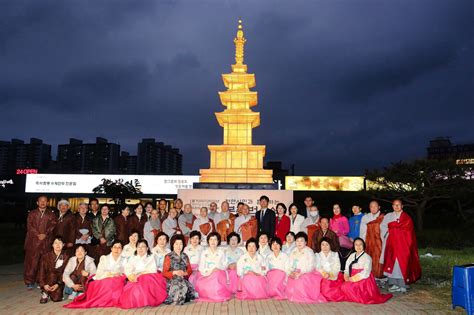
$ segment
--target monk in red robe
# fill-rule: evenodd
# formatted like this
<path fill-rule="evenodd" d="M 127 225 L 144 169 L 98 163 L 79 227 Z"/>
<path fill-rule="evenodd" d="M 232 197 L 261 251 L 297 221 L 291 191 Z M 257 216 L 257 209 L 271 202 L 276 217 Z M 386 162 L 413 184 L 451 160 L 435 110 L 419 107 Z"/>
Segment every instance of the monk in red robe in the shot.
<path fill-rule="evenodd" d="M 369 205 L 370 213 L 363 216 L 361 220 L 360 231 L 360 237 L 365 240 L 366 246 L 366 252 L 372 259 L 372 272 L 375 278 L 383 278 L 383 266 L 380 262 L 380 258 L 382 250 L 382 240 L 380 230 L 380 224 L 382 223 L 384 216 L 380 211 L 380 207 L 377 201 L 371 201 Z"/>
<path fill-rule="evenodd" d="M 24 282 L 29 290 L 33 289 L 34 285 L 37 280 L 37 275 L 39 263 L 41 255 L 46 253 L 50 248 L 53 236 L 53 231 L 57 221 L 56 215 L 52 211 L 47 208 L 48 200 L 46 196 L 40 196 L 37 200 L 37 204 L 38 208 L 29 212 L 27 220 L 27 231 L 24 246 L 25 251 L 24 270 Z"/>
<path fill-rule="evenodd" d="M 60 236 L 64 243 L 64 250 L 69 256 L 73 256 L 74 252 L 74 246 L 76 238 L 76 232 L 75 225 L 76 221 L 74 216 L 70 210 L 70 203 L 65 199 L 59 201 L 57 205 L 59 212 L 57 223 L 53 232 L 53 236 Z"/>
<path fill-rule="evenodd" d="M 389 289 L 390 292 L 406 292 L 406 286 L 415 282 L 421 277 L 421 269 L 418 252 L 416 236 L 413 222 L 410 216 L 403 211 L 403 205 L 401 200 L 394 200 L 392 204 L 393 212 L 386 214 L 381 224 L 381 233 L 384 237 L 383 248 L 383 268 L 384 272 L 388 277 L 388 281 L 391 286 Z"/>
<path fill-rule="evenodd" d="M 69 257 L 63 250 L 64 243 L 60 237 L 55 237 L 52 246 L 53 250 L 41 256 L 38 278 L 40 286 L 42 290 L 42 296 L 40 302 L 42 304 L 47 303 L 50 297 L 52 301 L 57 302 L 62 301 L 63 296 L 64 284 L 62 277 Z"/>

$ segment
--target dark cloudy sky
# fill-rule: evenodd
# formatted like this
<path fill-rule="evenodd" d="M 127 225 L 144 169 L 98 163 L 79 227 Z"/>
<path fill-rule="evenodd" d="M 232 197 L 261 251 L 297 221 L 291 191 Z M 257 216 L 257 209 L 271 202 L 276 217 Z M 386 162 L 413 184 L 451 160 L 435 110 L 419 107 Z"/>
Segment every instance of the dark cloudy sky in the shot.
<path fill-rule="evenodd" d="M 183 154 L 185 174 L 194 174 L 209 166 L 207 144 L 222 144 L 222 132 L 212 113 L 223 110 L 217 92 L 224 89 L 220 75 L 230 70 L 234 52 L 233 40 L 238 17 L 242 17 L 247 40 L 246 59 L 250 72 L 256 73 L 259 104 L 255 109 L 261 113 L 261 126 L 254 130 L 254 144 L 267 144 L 267 160 L 282 160 L 287 167 L 294 162 L 297 173 L 317 175 L 361 174 L 367 168 L 379 167 L 394 161 L 423 157 L 430 138 L 449 135 L 455 143 L 474 142 L 474 2 L 470 0 L 387 0 L 359 1 L 327 0 L 287 1 L 99 1 L 40 1 L 0 0 L 0 139 L 39 137 L 52 144 L 55 158 L 57 144 L 67 143 L 70 136 L 92 142 L 99 135 L 119 144 L 134 155 L 139 139 L 153 137 L 179 148 Z"/>

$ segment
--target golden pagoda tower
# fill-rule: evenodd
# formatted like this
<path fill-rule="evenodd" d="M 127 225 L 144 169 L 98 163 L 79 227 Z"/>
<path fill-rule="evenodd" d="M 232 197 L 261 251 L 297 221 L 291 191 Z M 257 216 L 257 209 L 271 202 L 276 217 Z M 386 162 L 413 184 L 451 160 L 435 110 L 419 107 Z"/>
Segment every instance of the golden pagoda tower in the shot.
<path fill-rule="evenodd" d="M 215 113 L 219 125 L 224 129 L 223 145 L 209 145 L 210 155 L 210 169 L 200 169 L 200 182 L 205 183 L 273 183 L 272 170 L 263 170 L 263 159 L 265 155 L 265 145 L 252 145 L 252 129 L 260 125 L 260 113 L 252 111 L 250 108 L 257 105 L 257 92 L 249 90 L 256 86 L 255 75 L 247 72 L 247 66 L 244 62 L 244 46 L 246 41 L 241 20 L 239 20 L 237 33 L 234 39 L 235 47 L 235 63 L 231 66 L 233 72 L 221 75 L 227 91 L 219 92 L 221 103 L 227 108 L 222 112 Z"/>

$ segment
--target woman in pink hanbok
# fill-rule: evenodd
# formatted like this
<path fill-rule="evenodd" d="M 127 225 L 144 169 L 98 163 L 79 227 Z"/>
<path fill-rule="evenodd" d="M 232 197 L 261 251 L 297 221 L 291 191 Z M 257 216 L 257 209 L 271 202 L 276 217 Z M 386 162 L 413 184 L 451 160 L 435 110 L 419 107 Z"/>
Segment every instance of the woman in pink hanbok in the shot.
<path fill-rule="evenodd" d="M 347 218 L 341 214 L 341 207 L 337 204 L 333 204 L 333 210 L 334 216 L 330 220 L 330 224 L 329 228 L 336 233 L 339 239 L 340 246 L 347 249 L 351 249 L 353 244 L 349 237 L 347 235 L 350 229 L 349 222 Z"/>
<path fill-rule="evenodd" d="M 315 257 L 312 249 L 306 246 L 307 242 L 307 234 L 303 232 L 296 233 L 296 247 L 289 256 L 287 267 L 288 278 L 286 288 L 286 296 L 289 301 L 300 303 L 319 303 L 326 302 L 326 300 L 320 293 L 320 285 L 322 277 L 318 272 L 314 270 L 315 262 Z"/>
<path fill-rule="evenodd" d="M 120 297 L 126 280 L 124 273 L 124 266 L 127 259 L 121 256 L 122 248 L 122 243 L 116 239 L 112 245 L 110 254 L 101 256 L 97 269 L 96 274 L 88 279 L 85 285 L 84 294 L 77 297 L 70 303 L 63 306 L 66 308 L 84 308 L 107 307 L 112 307 L 117 306 Z"/>
<path fill-rule="evenodd" d="M 381 294 L 371 270 L 372 270 L 372 259 L 365 251 L 365 242 L 360 238 L 356 238 L 354 241 L 354 251 L 347 260 L 344 275 L 345 282 L 341 285 L 341 290 L 344 295 L 345 301 L 367 304 L 379 304 L 384 303 L 392 297 L 392 294 Z"/>
<path fill-rule="evenodd" d="M 274 298 L 280 300 L 286 299 L 285 291 L 287 274 L 286 273 L 286 264 L 288 260 L 288 256 L 281 251 L 282 245 L 280 238 L 276 237 L 270 241 L 270 245 L 272 252 L 266 257 L 265 262 L 267 268 L 267 272 L 266 276 L 267 280 L 267 290 L 269 297 Z"/>
<path fill-rule="evenodd" d="M 343 274 L 340 272 L 341 268 L 340 259 L 338 253 L 331 250 L 331 241 L 329 238 L 323 237 L 320 242 L 321 251 L 315 254 L 316 262 L 316 270 L 322 275 L 321 288 L 321 293 L 328 301 L 335 302 L 339 302 L 344 301 L 344 295 L 340 289 L 340 287 L 344 281 Z"/>
<path fill-rule="evenodd" d="M 154 256 L 151 252 L 145 239 L 138 240 L 135 255 L 130 257 L 125 267 L 125 275 L 127 276 L 128 282 L 125 286 L 120 297 L 118 306 L 125 309 L 135 308 L 147 306 L 157 306 L 163 303 L 167 297 L 166 285 L 166 281 L 162 274 L 158 272 Z"/>
<path fill-rule="evenodd" d="M 236 294 L 236 298 L 240 300 L 251 300 L 266 299 L 268 298 L 267 289 L 267 282 L 265 277 L 266 269 L 263 257 L 258 252 L 258 241 L 254 238 L 249 238 L 246 243 L 247 253 L 240 257 L 237 263 L 237 273 L 239 277 L 239 288 Z"/>
<path fill-rule="evenodd" d="M 194 287 L 199 274 L 198 270 L 200 258 L 202 252 L 204 248 L 201 244 L 201 233 L 198 231 L 191 231 L 189 235 L 189 241 L 187 246 L 185 247 L 184 252 L 188 257 L 192 268 L 192 273 L 189 277 L 189 281 Z"/>
<path fill-rule="evenodd" d="M 221 241 L 220 234 L 216 232 L 211 232 L 207 237 L 207 244 L 210 246 L 202 251 L 198 269 L 199 275 L 196 280 L 195 289 L 199 296 L 199 301 L 212 302 L 221 302 L 228 301 L 231 297 L 231 292 L 227 284 L 227 280 L 226 267 L 227 267 L 225 253 L 223 249 L 218 247 Z"/>
<path fill-rule="evenodd" d="M 225 253 L 227 264 L 227 269 L 228 285 L 231 293 L 235 294 L 237 291 L 239 282 L 239 278 L 237 274 L 237 262 L 244 252 L 240 247 L 239 249 L 239 244 L 241 240 L 239 234 L 235 233 L 236 232 L 231 232 L 227 237 L 228 242 L 229 246 L 225 249 Z"/>

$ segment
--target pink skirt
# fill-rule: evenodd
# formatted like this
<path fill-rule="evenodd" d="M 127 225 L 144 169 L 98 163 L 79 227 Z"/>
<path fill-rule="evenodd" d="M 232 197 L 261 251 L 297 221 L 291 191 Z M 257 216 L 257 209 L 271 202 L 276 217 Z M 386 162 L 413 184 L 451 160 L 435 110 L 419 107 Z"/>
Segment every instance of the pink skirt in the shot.
<path fill-rule="evenodd" d="M 273 269 L 268 272 L 266 276 L 267 280 L 267 288 L 268 296 L 275 299 L 280 300 L 286 299 L 285 291 L 286 277 L 287 276 L 285 272 L 281 270 L 277 269 Z"/>
<path fill-rule="evenodd" d="M 229 290 L 230 290 L 232 294 L 235 294 L 237 292 L 239 281 L 239 277 L 238 277 L 236 269 L 227 269 L 228 283 Z"/>
<path fill-rule="evenodd" d="M 128 282 L 123 289 L 123 291 L 119 301 L 119 307 L 124 309 L 137 308 L 147 306 L 157 306 L 164 302 L 167 297 L 166 285 L 166 281 L 161 273 L 153 273 L 149 274 L 145 274 L 138 277 L 137 282 Z"/>
<path fill-rule="evenodd" d="M 222 302 L 230 300 L 231 296 L 231 292 L 227 285 L 227 275 L 225 270 L 218 270 L 213 272 L 208 276 L 204 276 L 199 273 L 199 277 L 196 281 L 195 288 L 199 296 L 198 301 L 205 302 Z"/>
<path fill-rule="evenodd" d="M 199 276 L 198 269 L 198 264 L 192 264 L 191 267 L 193 272 L 192 273 L 189 277 L 188 281 L 189 281 L 194 287 Z"/>
<path fill-rule="evenodd" d="M 86 284 L 85 293 L 77 297 L 70 303 L 62 306 L 66 308 L 83 308 L 106 307 L 113 307 L 117 306 L 125 284 L 126 277 L 124 276 L 120 276 L 91 281 L 90 277 Z"/>
<path fill-rule="evenodd" d="M 384 303 L 388 300 L 394 295 L 390 294 L 381 294 L 379 289 L 376 284 L 375 279 L 371 272 L 368 278 L 356 282 L 352 282 L 346 281 L 341 286 L 341 291 L 343 292 L 346 301 L 359 303 L 364 304 L 380 304 Z M 352 269 L 352 276 L 357 274 L 363 270 L 360 269 Z"/>
<path fill-rule="evenodd" d="M 342 273 L 339 273 L 337 279 L 335 280 L 324 279 L 324 277 L 321 281 L 321 294 L 325 297 L 327 301 L 334 302 L 341 302 L 345 300 L 345 298 L 344 294 L 341 290 L 341 286 L 344 282 L 344 277 Z"/>
<path fill-rule="evenodd" d="M 248 273 L 243 276 L 243 278 L 239 279 L 239 289 L 236 294 L 236 298 L 240 300 L 250 300 L 267 299 L 268 297 L 266 287 L 267 283 L 265 277 L 260 275 L 256 275 L 251 273 Z"/>
<path fill-rule="evenodd" d="M 319 303 L 326 302 L 326 300 L 320 293 L 320 285 L 322 277 L 319 273 L 311 272 L 300 275 L 299 279 L 295 279 L 288 277 L 286 289 L 285 293 L 288 300 L 292 302 L 301 303 Z"/>

